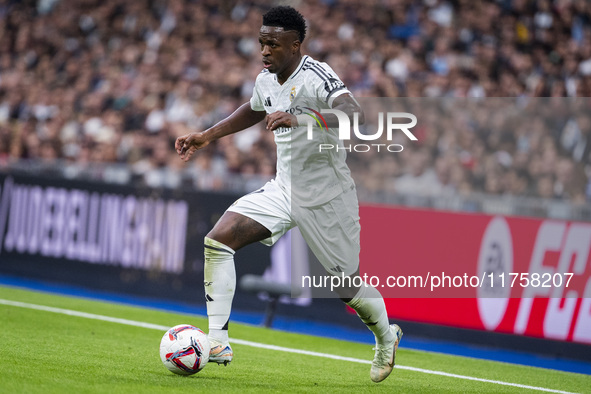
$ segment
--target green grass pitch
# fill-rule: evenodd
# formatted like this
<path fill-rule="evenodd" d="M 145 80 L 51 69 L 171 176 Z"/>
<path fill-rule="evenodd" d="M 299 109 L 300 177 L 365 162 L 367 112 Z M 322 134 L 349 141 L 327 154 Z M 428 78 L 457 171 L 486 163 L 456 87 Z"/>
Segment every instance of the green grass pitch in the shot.
<path fill-rule="evenodd" d="M 164 331 L 152 328 L 136 326 L 8 305 L 0 304 L 0 393 L 96 393 L 269 392 L 338 392 L 471 393 L 537 392 L 528 388 L 448 376 L 435 375 L 407 368 L 412 367 L 489 380 L 567 392 L 591 393 L 591 376 L 411 350 L 401 348 L 397 355 L 397 368 L 389 378 L 378 385 L 369 380 L 369 364 L 266 349 L 238 343 L 233 344 L 236 359 L 227 367 L 210 364 L 196 375 L 185 377 L 172 374 L 161 363 L 158 353 L 159 343 Z M 76 298 L 65 297 L 0 286 L 0 299 L 53 307 L 165 326 L 187 323 L 206 328 L 206 318 Z M 231 328 L 231 337 L 270 345 L 367 360 L 374 356 L 370 345 L 289 333 L 234 323 Z"/>

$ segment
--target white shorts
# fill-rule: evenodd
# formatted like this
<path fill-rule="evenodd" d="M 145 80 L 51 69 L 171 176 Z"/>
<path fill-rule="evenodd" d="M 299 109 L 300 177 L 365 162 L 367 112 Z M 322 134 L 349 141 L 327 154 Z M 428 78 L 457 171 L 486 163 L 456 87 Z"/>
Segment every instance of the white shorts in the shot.
<path fill-rule="evenodd" d="M 290 229 L 297 226 L 309 247 L 327 271 L 334 275 L 350 275 L 357 271 L 359 264 L 360 240 L 360 230 L 358 204 L 355 188 L 343 193 L 323 205 L 312 207 L 303 207 L 291 206 L 291 198 L 272 180 L 259 189 L 238 199 L 228 210 L 248 217 L 256 221 L 265 227 L 271 232 L 271 237 L 260 242 L 266 245 L 272 245 L 284 234 Z"/>

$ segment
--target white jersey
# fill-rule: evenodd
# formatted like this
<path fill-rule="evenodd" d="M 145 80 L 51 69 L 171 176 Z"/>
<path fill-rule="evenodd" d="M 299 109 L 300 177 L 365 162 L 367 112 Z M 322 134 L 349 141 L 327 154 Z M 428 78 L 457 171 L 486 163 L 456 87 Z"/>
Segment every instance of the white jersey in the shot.
<path fill-rule="evenodd" d="M 281 189 L 292 197 L 293 202 L 301 206 L 316 206 L 324 204 L 340 194 L 353 188 L 354 184 L 345 161 L 346 153 L 344 149 L 319 150 L 319 143 L 343 146 L 338 139 L 338 131 L 330 128 L 324 131 L 320 129 L 314 130 L 314 140 L 308 140 L 307 125 L 293 128 L 279 128 L 274 131 L 274 138 L 277 145 L 277 171 L 276 180 Z M 279 111 L 289 112 L 295 115 L 313 113 L 312 109 L 318 112 L 322 109 L 332 108 L 332 103 L 336 97 L 350 92 L 336 74 L 326 63 L 318 62 L 308 56 L 304 56 L 295 71 L 282 85 L 278 83 L 276 75 L 264 70 L 257 76 L 250 104 L 253 111 L 265 111 L 269 114 Z"/>

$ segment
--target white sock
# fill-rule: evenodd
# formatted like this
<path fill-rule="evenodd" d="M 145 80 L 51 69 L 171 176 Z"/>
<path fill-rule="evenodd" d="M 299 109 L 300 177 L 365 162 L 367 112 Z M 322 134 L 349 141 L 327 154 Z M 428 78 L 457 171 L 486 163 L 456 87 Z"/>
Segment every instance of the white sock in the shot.
<path fill-rule="evenodd" d="M 374 334 L 377 346 L 389 343 L 394 339 L 393 334 L 391 333 L 385 304 L 381 295 L 374 287 L 367 285 L 363 285 L 360 289 L 356 296 L 350 301 L 347 304 L 355 310 L 359 317 Z"/>
<path fill-rule="evenodd" d="M 208 320 L 209 324 L 209 337 L 223 343 L 228 343 L 228 327 L 233 297 L 235 292 L 236 284 L 236 276 L 233 256 L 235 251 L 227 246 L 215 240 L 205 237 L 204 242 L 204 253 L 205 257 L 204 274 L 204 282 Z"/>

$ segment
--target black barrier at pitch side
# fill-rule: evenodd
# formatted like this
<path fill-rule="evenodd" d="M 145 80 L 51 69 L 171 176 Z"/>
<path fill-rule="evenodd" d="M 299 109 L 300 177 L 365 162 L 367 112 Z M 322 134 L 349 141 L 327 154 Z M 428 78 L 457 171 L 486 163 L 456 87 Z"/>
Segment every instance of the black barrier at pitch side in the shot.
<path fill-rule="evenodd" d="M 8 174 L 0 174 L 0 273 L 52 281 L 108 291 L 163 298 L 204 305 L 203 278 L 203 238 L 230 204 L 236 200 L 237 195 L 181 190 L 155 189 L 143 187 L 70 180 L 54 177 Z M 256 244 L 242 249 L 236 258 L 237 278 L 246 273 L 262 274 L 270 262 L 269 248 Z M 241 294 L 238 288 L 235 305 L 262 308 L 255 295 Z"/>

